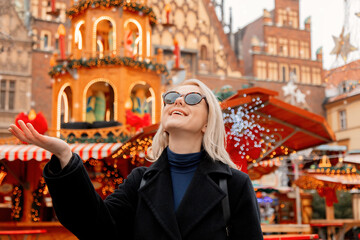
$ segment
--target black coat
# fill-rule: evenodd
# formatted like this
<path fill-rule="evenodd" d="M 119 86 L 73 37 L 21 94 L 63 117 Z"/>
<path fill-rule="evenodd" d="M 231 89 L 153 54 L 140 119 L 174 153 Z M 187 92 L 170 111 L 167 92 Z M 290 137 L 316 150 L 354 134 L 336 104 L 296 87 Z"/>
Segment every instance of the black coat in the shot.
<path fill-rule="evenodd" d="M 58 160 L 54 156 L 44 169 L 44 176 L 53 200 L 53 205 L 60 222 L 80 239 L 137 239 L 141 240 L 150 239 L 162 240 L 169 239 L 178 240 L 182 239 L 193 240 L 201 240 L 212 239 L 219 240 L 226 239 L 225 226 L 221 202 L 225 195 L 218 185 L 218 180 L 220 176 L 227 178 L 231 213 L 230 226 L 230 239 L 243 240 L 263 240 L 260 224 L 259 209 L 252 185 L 248 175 L 232 168 L 218 161 L 214 161 L 206 154 L 200 162 L 191 182 L 176 212 L 174 210 L 171 178 L 166 151 L 164 151 L 159 159 L 149 168 L 141 167 L 134 169 L 125 181 L 117 190 L 103 201 L 95 191 L 79 156 L 75 154 L 70 168 L 64 170 L 58 175 L 52 173 L 51 169 L 59 165 Z M 140 183 L 143 176 L 147 180 L 145 185 L 139 189 Z"/>

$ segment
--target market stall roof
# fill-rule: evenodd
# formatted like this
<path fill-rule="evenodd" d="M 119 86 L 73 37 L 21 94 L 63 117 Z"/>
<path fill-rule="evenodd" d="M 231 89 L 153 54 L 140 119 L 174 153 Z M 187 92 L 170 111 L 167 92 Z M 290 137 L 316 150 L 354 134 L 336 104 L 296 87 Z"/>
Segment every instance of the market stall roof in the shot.
<path fill-rule="evenodd" d="M 324 144 L 319 146 L 318 146 L 314 148 L 314 150 L 321 151 L 330 151 L 345 152 L 347 150 L 347 146 L 336 145 L 332 145 Z"/>
<path fill-rule="evenodd" d="M 360 154 L 348 154 L 350 155 L 346 155 L 344 158 L 344 162 L 358 164 L 360 164 Z"/>
<path fill-rule="evenodd" d="M 348 175 L 343 175 L 331 174 L 327 175 L 323 174 L 309 174 L 301 176 L 295 182 L 296 185 L 303 189 L 317 189 L 321 188 L 330 187 L 339 190 L 347 189 L 348 190 L 353 189 L 360 188 L 360 177 L 358 174 Z"/>
<path fill-rule="evenodd" d="M 33 159 L 40 161 L 46 160 L 51 158 L 51 153 L 41 148 L 34 145 L 25 145 L 0 145 L 0 160 L 4 159 L 10 161 L 19 160 L 23 161 L 27 161 Z M 110 156 L 110 155 L 123 144 L 119 143 L 87 143 L 85 144 L 70 144 L 70 147 L 73 152 L 79 154 L 83 160 L 87 160 L 91 158 L 100 159 Z"/>
<path fill-rule="evenodd" d="M 258 87 L 240 90 L 236 94 L 222 102 L 221 106 L 223 110 L 234 108 L 247 104 L 248 105 L 254 104 L 253 98 L 261 99 L 262 104 L 253 112 L 262 118 L 267 125 L 274 129 L 284 129 L 281 132 L 281 140 L 271 149 L 264 154 L 256 161 L 258 162 L 267 157 L 272 152 L 281 146 L 284 146 L 292 150 L 296 150 L 297 151 L 333 141 L 335 140 L 335 135 L 327 123 L 324 117 L 318 115 L 305 110 L 287 103 L 276 98 L 278 94 L 277 92 Z M 249 168 L 253 167 L 253 164 L 249 164 Z"/>

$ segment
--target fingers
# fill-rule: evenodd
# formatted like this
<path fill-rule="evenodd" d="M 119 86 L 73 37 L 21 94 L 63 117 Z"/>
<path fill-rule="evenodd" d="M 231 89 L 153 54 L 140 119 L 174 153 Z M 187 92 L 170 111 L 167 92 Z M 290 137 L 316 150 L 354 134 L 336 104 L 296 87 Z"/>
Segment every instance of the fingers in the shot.
<path fill-rule="evenodd" d="M 31 133 L 32 135 L 36 137 L 41 136 L 33 126 L 31 123 L 27 123 L 26 125 Z"/>
<path fill-rule="evenodd" d="M 27 142 L 29 140 L 25 137 L 24 133 L 16 126 L 17 125 L 11 124 L 9 129 L 8 130 L 17 138 L 23 142 Z"/>
<path fill-rule="evenodd" d="M 18 121 L 18 122 L 23 132 L 27 138 L 31 140 L 33 137 L 32 133 L 30 131 L 23 121 L 21 120 Z"/>
<path fill-rule="evenodd" d="M 38 133 L 36 129 L 35 129 L 31 123 L 27 123 L 26 125 L 33 136 L 34 138 L 40 141 L 44 140 L 44 136 Z"/>

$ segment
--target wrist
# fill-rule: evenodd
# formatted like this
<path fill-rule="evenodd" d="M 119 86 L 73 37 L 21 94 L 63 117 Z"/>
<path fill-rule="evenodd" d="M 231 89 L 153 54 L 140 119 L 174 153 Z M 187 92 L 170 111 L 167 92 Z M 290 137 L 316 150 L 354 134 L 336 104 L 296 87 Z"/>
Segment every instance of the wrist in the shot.
<path fill-rule="evenodd" d="M 72 154 L 71 150 L 67 150 L 69 151 L 62 152 L 61 154 L 55 154 L 58 159 L 59 159 L 61 166 L 62 169 L 68 164 L 71 159 L 72 155 Z"/>

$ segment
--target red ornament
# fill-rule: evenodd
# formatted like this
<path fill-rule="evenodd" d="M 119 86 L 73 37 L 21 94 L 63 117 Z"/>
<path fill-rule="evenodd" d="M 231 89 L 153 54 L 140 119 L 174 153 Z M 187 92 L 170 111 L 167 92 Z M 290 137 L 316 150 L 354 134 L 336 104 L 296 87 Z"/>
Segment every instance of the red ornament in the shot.
<path fill-rule="evenodd" d="M 150 125 L 151 123 L 150 113 L 145 113 L 142 117 L 134 113 L 130 110 L 127 110 L 126 113 L 126 124 L 131 126 L 135 128 L 136 132 L 137 131 L 140 129 Z"/>
<path fill-rule="evenodd" d="M 333 206 L 334 203 L 338 203 L 338 198 L 337 200 L 336 192 L 334 188 L 327 187 L 316 189 L 320 197 L 325 197 L 326 205 L 330 207 Z"/>
<path fill-rule="evenodd" d="M 29 114 L 27 114 L 23 112 L 17 115 L 15 119 L 15 122 L 16 126 L 20 128 L 18 121 L 20 120 L 24 121 L 25 124 L 30 123 L 32 124 L 36 131 L 37 131 L 41 134 L 43 134 L 48 130 L 48 126 L 47 121 L 43 114 L 40 111 L 37 115 L 33 109 L 32 109 Z"/>

